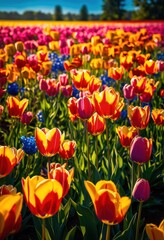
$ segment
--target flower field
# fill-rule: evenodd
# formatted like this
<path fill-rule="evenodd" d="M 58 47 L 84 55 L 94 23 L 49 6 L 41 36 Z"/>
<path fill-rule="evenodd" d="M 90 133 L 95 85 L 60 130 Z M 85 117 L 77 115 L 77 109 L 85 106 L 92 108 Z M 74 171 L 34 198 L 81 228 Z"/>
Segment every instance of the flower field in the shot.
<path fill-rule="evenodd" d="M 38 239 L 47 240 L 111 240 L 164 240 L 164 234 L 164 97 L 164 22 L 91 22 L 18 22 L 0 21 L 0 28 L 0 240 L 6 239 L 11 240 L 34 240 Z"/>

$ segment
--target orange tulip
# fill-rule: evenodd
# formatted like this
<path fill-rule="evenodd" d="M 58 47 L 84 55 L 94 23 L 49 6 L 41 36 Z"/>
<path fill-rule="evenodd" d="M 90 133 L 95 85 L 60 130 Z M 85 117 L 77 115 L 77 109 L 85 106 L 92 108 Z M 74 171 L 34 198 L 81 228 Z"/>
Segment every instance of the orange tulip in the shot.
<path fill-rule="evenodd" d="M 151 60 L 146 60 L 144 64 L 145 70 L 146 73 L 149 74 L 153 74 L 157 72 L 157 66 L 156 62 L 150 59 Z"/>
<path fill-rule="evenodd" d="M 148 106 L 142 107 L 135 106 L 137 107 L 135 107 L 131 105 L 128 108 L 128 117 L 132 126 L 138 129 L 145 129 L 147 126 L 149 122 L 150 116 L 150 107 Z"/>
<path fill-rule="evenodd" d="M 19 231 L 19 228 L 20 230 L 22 220 L 21 213 L 23 201 L 23 195 L 20 193 L 16 193 L 15 188 L 12 192 L 12 186 L 4 186 L 0 187 L 0 239 L 3 240 L 7 238 L 9 236 L 7 235 L 13 234 Z"/>
<path fill-rule="evenodd" d="M 151 116 L 153 120 L 156 125 L 164 125 L 164 109 L 153 109 L 151 115 Z"/>
<path fill-rule="evenodd" d="M 100 181 L 96 183 L 96 185 L 89 181 L 85 181 L 84 183 L 93 203 L 96 214 L 99 219 L 100 220 L 104 223 L 110 225 L 112 225 L 120 223 L 124 218 L 129 208 L 131 203 L 131 199 L 125 196 L 121 198 L 114 183 L 111 181 L 100 180 Z"/>
<path fill-rule="evenodd" d="M 43 177 L 39 176 L 35 176 L 31 178 L 29 176 L 25 179 L 22 179 L 22 186 L 25 199 L 27 205 L 31 212 L 31 213 L 40 218 L 47 218 L 53 216 L 59 210 L 60 204 L 62 200 L 63 190 L 62 186 L 57 180 L 51 179 L 44 179 Z"/>
<path fill-rule="evenodd" d="M 153 224 L 149 223 L 151 224 L 146 224 L 146 232 L 150 240 L 160 240 L 164 239 L 164 219 L 163 219 L 160 224 L 159 227 L 157 225 Z"/>
<path fill-rule="evenodd" d="M 57 128 L 53 128 L 50 130 L 47 128 L 41 128 L 43 129 L 36 128 L 35 131 L 35 137 L 37 146 L 39 151 L 42 155 L 47 157 L 51 157 L 58 153 L 59 151 L 60 145 L 62 141 L 62 138 L 60 130 Z"/>
<path fill-rule="evenodd" d="M 88 90 L 88 85 L 90 81 L 91 77 L 89 72 L 85 70 L 81 70 L 83 71 L 77 71 L 74 75 L 72 72 L 72 81 L 74 85 L 77 89 L 81 91 L 85 91 Z"/>
<path fill-rule="evenodd" d="M 77 119 L 77 112 L 78 114 L 77 105 L 77 99 L 75 97 L 71 97 L 68 101 L 67 106 L 68 104 L 68 109 L 69 119 L 70 117 L 71 121 L 75 121 L 73 120 Z"/>
<path fill-rule="evenodd" d="M 108 69 L 108 76 L 114 79 L 115 80 L 121 80 L 124 73 L 124 69 L 121 65 L 121 67 L 112 67 Z"/>
<path fill-rule="evenodd" d="M 24 156 L 24 151 L 21 149 L 11 148 L 7 146 L 0 146 L 0 178 L 7 176 L 13 169 L 22 159 Z"/>
<path fill-rule="evenodd" d="M 75 152 L 76 142 L 74 141 L 64 140 L 61 144 L 59 149 L 59 153 L 60 157 L 67 160 L 73 157 L 73 156 Z"/>
<path fill-rule="evenodd" d="M 106 127 L 106 122 L 104 118 L 100 116 L 99 116 L 97 112 L 96 112 L 88 119 L 87 124 L 87 128 L 89 133 L 95 136 L 100 134 L 103 133 Z"/>
<path fill-rule="evenodd" d="M 72 59 L 72 62 L 71 62 L 68 60 L 64 61 L 64 67 L 66 71 L 71 71 L 73 69 L 78 68 L 82 66 L 82 59 L 78 57 L 76 57 Z"/>
<path fill-rule="evenodd" d="M 119 137 L 121 145 L 124 147 L 129 147 L 133 138 L 137 135 L 138 135 L 138 130 L 136 128 L 132 127 L 128 127 L 124 125 L 125 126 L 120 126 L 116 128 L 116 131 Z"/>
<path fill-rule="evenodd" d="M 117 110 L 123 107 L 124 103 L 122 105 L 122 100 L 120 97 L 120 96 L 119 92 L 115 91 L 115 89 L 111 87 L 107 87 L 101 92 L 94 92 L 93 96 L 95 108 L 95 110 L 101 117 L 108 118 L 112 118 L 117 112 Z"/>
<path fill-rule="evenodd" d="M 13 117 L 20 118 L 24 112 L 28 105 L 28 99 L 24 98 L 26 99 L 19 100 L 17 97 L 9 96 L 6 101 L 8 110 L 10 116 Z"/>
<path fill-rule="evenodd" d="M 73 178 L 74 174 L 74 168 L 72 168 L 72 169 L 68 171 L 65 167 L 66 167 L 66 164 L 63 164 L 63 165 L 51 163 L 50 167 L 50 171 L 48 176 L 49 176 L 50 179 L 54 179 L 56 180 L 62 185 L 63 189 L 63 193 L 62 198 L 64 198 L 67 194 L 70 188 L 71 182 Z"/>

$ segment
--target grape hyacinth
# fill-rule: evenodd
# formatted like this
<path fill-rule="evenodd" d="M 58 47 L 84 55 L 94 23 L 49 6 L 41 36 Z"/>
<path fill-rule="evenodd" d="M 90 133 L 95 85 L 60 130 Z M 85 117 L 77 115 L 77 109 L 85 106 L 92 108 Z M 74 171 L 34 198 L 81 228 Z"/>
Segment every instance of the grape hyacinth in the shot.
<path fill-rule="evenodd" d="M 24 152 L 30 155 L 32 155 L 36 153 L 38 149 L 36 145 L 36 141 L 34 137 L 32 136 L 28 137 L 22 136 L 20 139 L 20 140 L 23 145 L 22 150 L 23 148 Z"/>
<path fill-rule="evenodd" d="M 15 96 L 17 95 L 19 91 L 19 87 L 17 83 L 15 82 L 8 84 L 7 91 L 10 95 Z"/>

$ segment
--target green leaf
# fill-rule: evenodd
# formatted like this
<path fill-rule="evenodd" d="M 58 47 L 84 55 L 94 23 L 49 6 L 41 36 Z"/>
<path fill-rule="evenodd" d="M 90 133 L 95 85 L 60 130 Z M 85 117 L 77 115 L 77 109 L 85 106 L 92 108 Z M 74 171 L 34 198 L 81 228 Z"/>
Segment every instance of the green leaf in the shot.
<path fill-rule="evenodd" d="M 75 239 L 76 229 L 77 231 L 77 226 L 74 226 L 68 233 L 66 236 L 65 240 L 74 240 Z"/>
<path fill-rule="evenodd" d="M 98 233 L 96 225 L 97 225 L 96 220 L 96 218 L 88 207 L 87 207 L 77 204 L 72 200 L 72 203 L 78 215 L 80 223 L 81 230 L 83 234 L 85 240 L 91 239 L 92 236 L 92 239 L 97 240 L 98 238 Z"/>
<path fill-rule="evenodd" d="M 113 240 L 122 240 L 133 239 L 134 237 L 135 232 L 134 231 L 136 227 L 136 224 L 137 212 L 132 218 L 130 222 L 128 227 L 127 228 L 127 229 L 120 233 L 119 233 L 114 236 Z"/>
<path fill-rule="evenodd" d="M 52 240 L 46 227 L 45 229 L 45 239 L 48 240 Z"/>

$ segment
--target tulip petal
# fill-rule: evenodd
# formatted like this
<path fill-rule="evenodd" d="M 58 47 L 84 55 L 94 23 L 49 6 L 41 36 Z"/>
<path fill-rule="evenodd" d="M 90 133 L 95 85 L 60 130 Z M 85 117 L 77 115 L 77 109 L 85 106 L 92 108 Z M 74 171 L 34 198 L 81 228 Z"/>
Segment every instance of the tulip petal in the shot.
<path fill-rule="evenodd" d="M 98 198 L 98 194 L 95 186 L 92 182 L 88 181 L 84 181 L 84 184 L 89 194 L 94 205 L 95 205 L 95 200 L 99 199 Z"/>
<path fill-rule="evenodd" d="M 36 143 L 38 148 L 42 155 L 43 154 L 44 154 L 47 148 L 48 144 L 45 133 L 40 129 L 38 128 L 36 128 L 35 133 Z"/>
<path fill-rule="evenodd" d="M 115 184 L 111 181 L 99 180 L 101 181 L 97 182 L 96 186 L 96 190 L 99 191 L 101 189 L 107 189 L 113 191 L 113 192 L 117 192 L 117 189 Z"/>

